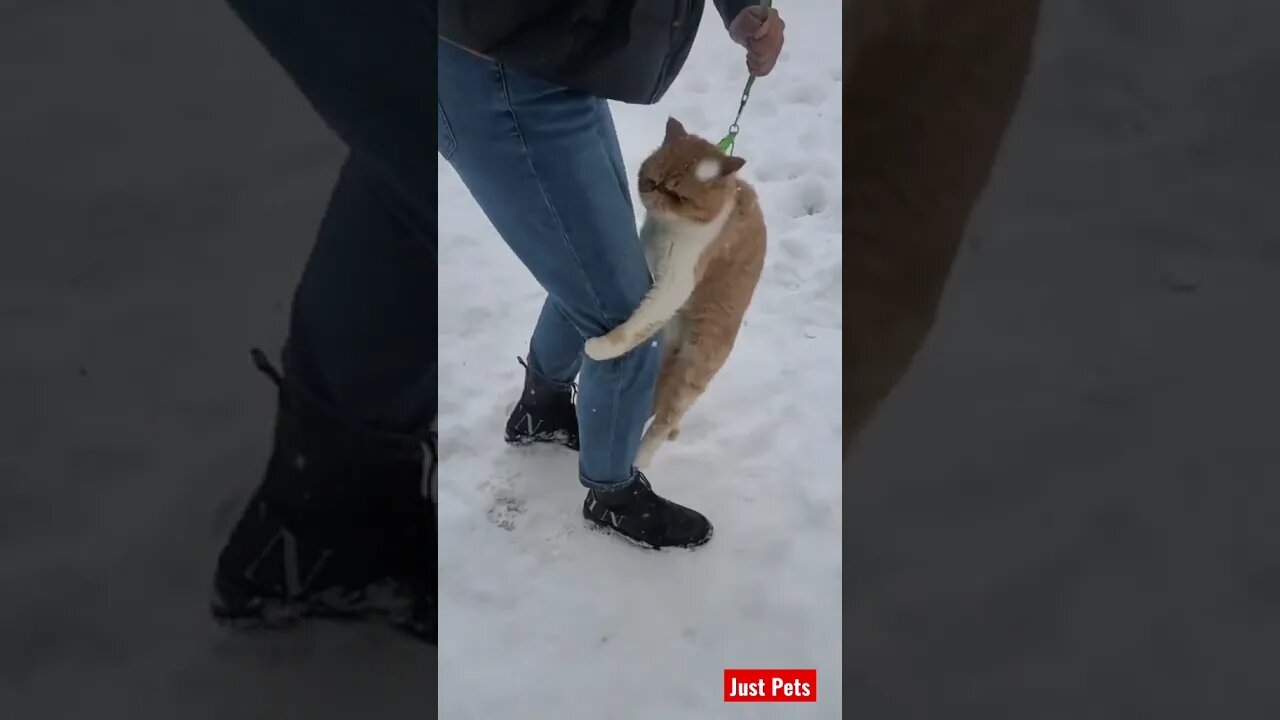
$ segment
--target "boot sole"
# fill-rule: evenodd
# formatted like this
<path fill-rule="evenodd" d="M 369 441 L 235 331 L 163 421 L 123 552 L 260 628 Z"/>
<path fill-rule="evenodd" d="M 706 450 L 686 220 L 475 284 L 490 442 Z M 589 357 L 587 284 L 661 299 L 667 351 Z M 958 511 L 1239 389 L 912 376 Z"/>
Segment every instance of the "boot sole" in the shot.
<path fill-rule="evenodd" d="M 436 629 L 425 627 L 412 618 L 412 607 L 392 609 L 369 606 L 361 608 L 339 608 L 321 601 L 301 602 L 288 602 L 272 598 L 255 597 L 235 608 L 215 587 L 209 606 L 210 615 L 218 625 L 236 631 L 250 633 L 288 631 L 310 621 L 318 621 L 342 624 L 370 623 L 388 626 L 432 644 L 436 643 Z"/>
<path fill-rule="evenodd" d="M 610 526 L 595 521 L 589 518 L 583 518 L 589 530 L 619 539 L 632 546 L 651 552 L 676 551 L 693 551 L 707 544 L 714 535 L 714 525 L 705 537 L 698 541 L 692 543 L 679 545 L 657 545 L 637 539 L 622 533 Z"/>
<path fill-rule="evenodd" d="M 579 452 L 579 446 L 556 438 L 534 438 L 526 436 L 514 436 L 508 435 L 504 437 L 506 444 L 515 447 L 525 447 L 537 445 L 551 445 L 565 448 L 575 452 Z"/>
<path fill-rule="evenodd" d="M 238 614 L 218 605 L 216 600 L 211 604 L 210 611 L 215 623 L 224 628 L 243 634 L 266 634 L 283 633 L 313 622 L 329 623 L 342 625 L 366 623 L 385 626 L 433 645 L 437 644 L 437 633 L 412 621 L 389 613 L 367 612 L 361 613 L 343 612 L 327 608 L 280 603 L 273 601 L 262 605 L 263 612 L 256 614 Z"/>

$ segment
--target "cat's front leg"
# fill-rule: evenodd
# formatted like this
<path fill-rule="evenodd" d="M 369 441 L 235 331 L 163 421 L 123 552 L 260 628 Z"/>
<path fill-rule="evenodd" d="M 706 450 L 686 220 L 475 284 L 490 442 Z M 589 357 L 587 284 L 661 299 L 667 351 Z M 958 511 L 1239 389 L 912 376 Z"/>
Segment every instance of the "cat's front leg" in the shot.
<path fill-rule="evenodd" d="M 652 338 L 673 318 L 692 294 L 695 282 L 692 261 L 676 267 L 669 266 L 658 277 L 655 283 L 637 308 L 628 319 L 604 335 L 588 339 L 583 350 L 593 360 L 600 361 L 619 357 Z"/>
<path fill-rule="evenodd" d="M 604 335 L 588 339 L 585 344 L 584 351 L 592 360 L 601 361 L 616 358 L 628 352 L 656 334 L 661 327 L 661 323 L 653 323 L 636 329 L 632 324 L 627 323 Z"/>

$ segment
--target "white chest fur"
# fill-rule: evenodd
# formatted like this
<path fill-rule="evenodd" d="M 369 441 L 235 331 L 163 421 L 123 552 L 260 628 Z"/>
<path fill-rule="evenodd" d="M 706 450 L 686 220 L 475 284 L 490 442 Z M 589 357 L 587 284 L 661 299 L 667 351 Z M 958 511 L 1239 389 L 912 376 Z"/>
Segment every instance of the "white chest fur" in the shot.
<path fill-rule="evenodd" d="M 649 268 L 655 277 L 658 282 L 666 270 L 678 272 L 680 268 L 687 268 L 691 274 L 698 259 L 710 244 L 720 235 L 734 208 L 736 198 L 732 196 L 714 219 L 706 223 L 700 223 L 673 216 L 654 214 L 647 215 L 640 230 L 640 236 Z"/>
<path fill-rule="evenodd" d="M 638 306 L 626 321 L 603 336 L 587 339 L 584 352 L 594 360 L 603 360 L 620 356 L 651 337 L 678 313 L 692 294 L 697 281 L 695 270 L 702 255 L 721 233 L 735 206 L 735 198 L 731 196 L 722 210 L 711 222 L 701 223 L 655 214 L 647 216 L 640 233 L 648 264 L 654 277 L 654 284 Z"/>

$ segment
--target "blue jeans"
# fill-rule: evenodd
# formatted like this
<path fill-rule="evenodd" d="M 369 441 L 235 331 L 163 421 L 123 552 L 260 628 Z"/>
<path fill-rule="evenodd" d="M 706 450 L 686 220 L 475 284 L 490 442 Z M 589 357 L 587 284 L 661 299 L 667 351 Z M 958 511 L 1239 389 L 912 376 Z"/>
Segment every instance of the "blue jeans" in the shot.
<path fill-rule="evenodd" d="M 437 314 L 436 153 L 431 151 L 422 130 L 434 121 L 424 100 L 434 94 L 435 79 L 421 69 L 430 66 L 432 19 L 419 5 L 373 2 L 353 13 L 351 0 L 315 0 L 305 3 L 253 0 L 229 0 L 230 6 L 283 69 L 326 124 L 344 143 L 349 153 L 331 197 L 313 249 L 293 299 L 284 363 L 287 380 L 351 423 L 364 429 L 423 437 L 437 410 Z"/>
<path fill-rule="evenodd" d="M 556 86 L 474 55 L 443 40 L 438 45 L 438 150 L 452 165 L 499 234 L 548 294 L 530 340 L 528 360 L 531 370 L 557 382 L 570 382 L 577 375 L 581 483 L 590 488 L 616 488 L 635 479 L 634 462 L 643 428 L 651 413 L 660 355 L 659 343 L 645 343 L 627 355 L 599 363 L 583 356 L 584 339 L 605 333 L 627 319 L 648 291 L 652 281 L 638 237 L 626 173 L 607 101 L 584 93 Z"/>

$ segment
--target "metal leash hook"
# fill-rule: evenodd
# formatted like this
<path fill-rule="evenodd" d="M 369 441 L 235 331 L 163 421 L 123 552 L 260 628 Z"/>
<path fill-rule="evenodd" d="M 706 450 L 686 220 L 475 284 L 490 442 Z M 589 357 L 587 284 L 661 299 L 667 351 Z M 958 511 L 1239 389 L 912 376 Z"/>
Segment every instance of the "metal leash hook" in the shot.
<path fill-rule="evenodd" d="M 718 144 L 718 148 L 727 155 L 732 153 L 735 140 L 740 128 L 736 122 L 730 125 L 728 133 Z"/>
<path fill-rule="evenodd" d="M 748 100 L 751 87 L 756 77 L 750 77 L 744 90 L 735 119 L 731 124 L 727 135 L 722 139 L 718 145 L 719 149 L 727 154 L 731 153 L 737 136 L 740 130 L 740 120 Z"/>

